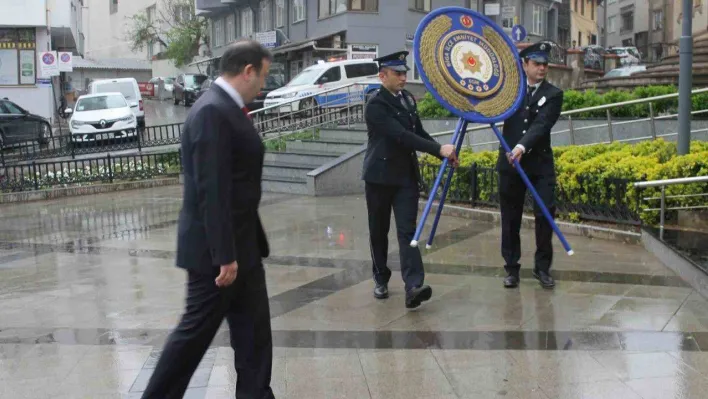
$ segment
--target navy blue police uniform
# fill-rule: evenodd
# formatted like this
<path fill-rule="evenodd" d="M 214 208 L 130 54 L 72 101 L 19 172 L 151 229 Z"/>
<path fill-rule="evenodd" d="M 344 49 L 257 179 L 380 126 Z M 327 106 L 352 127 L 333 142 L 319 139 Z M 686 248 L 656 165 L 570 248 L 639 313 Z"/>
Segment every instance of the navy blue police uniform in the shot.
<path fill-rule="evenodd" d="M 544 79 L 533 86 L 529 85 L 522 105 L 511 117 L 504 121 L 503 136 L 511 148 L 517 147 L 523 151 L 521 165 L 551 214 L 555 217 L 555 195 L 556 179 L 551 141 L 551 130 L 560 116 L 563 100 L 563 91 Z M 507 273 L 504 284 L 508 288 L 516 287 L 519 283 L 520 259 L 521 255 L 520 242 L 520 232 L 525 196 L 527 189 L 523 181 L 513 165 L 509 163 L 505 151 L 500 147 L 497 166 L 499 173 L 499 190 L 502 221 L 502 240 L 501 251 Z M 550 273 L 553 256 L 552 241 L 553 229 L 534 202 L 536 247 L 533 274 L 545 288 L 553 287 L 554 283 Z M 520 51 L 521 59 L 547 64 L 551 47 L 549 43 L 539 42 Z"/>
<path fill-rule="evenodd" d="M 403 90 L 399 93 L 393 93 L 382 86 L 379 91 L 366 103 L 365 111 L 368 139 L 363 167 L 370 238 L 370 247 L 373 265 L 373 275 L 375 283 L 374 296 L 380 299 L 388 297 L 388 283 L 392 273 L 387 264 L 389 230 L 392 210 L 395 216 L 402 276 L 405 283 L 406 296 L 405 303 L 407 308 L 413 308 L 431 297 L 432 289 L 424 284 L 424 267 L 419 249 L 411 247 L 410 243 L 415 233 L 418 210 L 420 174 L 416 151 L 429 153 L 439 157 L 441 146 L 424 130 L 417 113 L 415 100 L 409 91 Z M 381 68 L 388 68 L 399 73 L 409 71 L 406 60 L 407 50 L 375 59 Z"/>

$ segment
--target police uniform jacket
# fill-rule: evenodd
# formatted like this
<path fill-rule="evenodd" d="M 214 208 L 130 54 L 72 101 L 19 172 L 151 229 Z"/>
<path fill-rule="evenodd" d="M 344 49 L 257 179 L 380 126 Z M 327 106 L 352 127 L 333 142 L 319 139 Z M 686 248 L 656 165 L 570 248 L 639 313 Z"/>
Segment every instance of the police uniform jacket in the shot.
<path fill-rule="evenodd" d="M 410 93 L 403 90 L 408 106 L 404 106 L 399 98 L 395 97 L 388 89 L 382 88 L 367 103 L 365 111 L 365 117 L 368 133 L 368 139 L 367 148 L 363 165 L 363 180 L 370 183 L 399 186 L 413 183 L 417 184 L 420 180 L 419 166 L 416 151 L 430 153 L 440 158 L 439 154 L 441 145 L 434 140 L 423 128 L 416 109 L 415 101 Z"/>
<path fill-rule="evenodd" d="M 563 100 L 563 91 L 555 86 L 543 80 L 530 99 L 525 95 L 522 105 L 509 119 L 505 120 L 503 127 L 503 136 L 512 150 L 519 143 L 526 149 L 521 161 L 521 165 L 528 174 L 554 174 L 553 154 L 551 148 L 551 130 L 560 116 Z M 514 171 L 513 165 L 509 164 L 504 150 L 500 145 L 499 156 L 497 165 L 499 172 Z"/>

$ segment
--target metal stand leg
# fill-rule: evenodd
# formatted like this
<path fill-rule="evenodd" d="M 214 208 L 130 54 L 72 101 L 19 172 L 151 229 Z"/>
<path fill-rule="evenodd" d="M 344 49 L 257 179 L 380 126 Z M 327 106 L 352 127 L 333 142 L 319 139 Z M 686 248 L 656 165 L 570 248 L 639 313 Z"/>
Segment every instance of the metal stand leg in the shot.
<path fill-rule="evenodd" d="M 435 235 L 444 204 L 452 179 L 455 169 L 454 167 L 450 167 L 448 174 L 439 203 L 436 214 L 426 246 L 426 249 L 430 249 Z M 459 135 L 455 144 L 456 146 L 456 153 L 459 157 L 459 155 L 466 133 L 468 122 L 464 121 Z"/>
<path fill-rule="evenodd" d="M 554 221 L 550 213 L 524 171 L 518 161 L 514 161 L 514 166 L 530 192 L 531 192 L 535 200 L 539 207 L 561 242 L 568 255 L 573 255 L 574 252 Z M 510 153 L 511 150 L 496 126 L 491 124 L 493 130 L 503 147 L 506 153 Z"/>
<path fill-rule="evenodd" d="M 429 198 L 427 202 L 423 213 L 419 222 L 414 236 L 410 244 L 411 247 L 417 247 L 422 231 L 424 225 L 431 208 L 434 198 L 448 163 L 448 159 L 444 159 L 441 165 L 437 176 L 429 195 Z M 452 143 L 456 144 L 463 124 L 467 124 L 461 117 L 458 121 L 455 132 L 453 134 Z"/>

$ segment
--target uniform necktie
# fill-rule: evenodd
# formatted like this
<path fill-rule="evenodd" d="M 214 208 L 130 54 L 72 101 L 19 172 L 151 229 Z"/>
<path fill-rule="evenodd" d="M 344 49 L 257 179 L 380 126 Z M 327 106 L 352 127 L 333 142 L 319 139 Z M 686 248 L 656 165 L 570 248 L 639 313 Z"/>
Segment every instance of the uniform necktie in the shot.
<path fill-rule="evenodd" d="M 402 93 L 400 93 L 396 96 L 400 99 L 399 100 L 404 108 L 404 109 L 408 110 L 408 106 L 404 98 Z"/>
<path fill-rule="evenodd" d="M 249 119 L 252 119 L 252 116 L 248 113 L 250 112 L 248 108 L 245 106 L 241 108 L 243 109 L 242 110 L 246 115 Z"/>

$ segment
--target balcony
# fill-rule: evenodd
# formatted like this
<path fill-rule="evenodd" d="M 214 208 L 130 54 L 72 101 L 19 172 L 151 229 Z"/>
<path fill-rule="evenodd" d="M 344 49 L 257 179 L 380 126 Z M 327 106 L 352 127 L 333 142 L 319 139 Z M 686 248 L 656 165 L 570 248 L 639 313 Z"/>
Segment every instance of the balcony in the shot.
<path fill-rule="evenodd" d="M 48 0 L 47 5 L 49 12 L 49 22 L 51 25 L 51 30 L 52 48 L 81 53 L 81 36 L 83 35 L 82 20 L 82 10 L 81 2 L 69 0 Z"/>
<path fill-rule="evenodd" d="M 249 3 L 248 0 L 195 0 L 196 9 L 201 11 L 208 12 L 219 11 L 228 8 L 230 5 L 237 6 L 245 5 Z"/>

